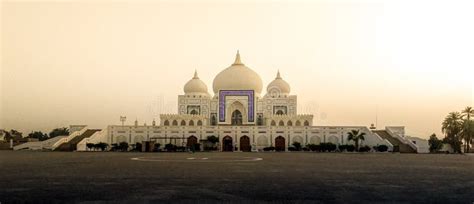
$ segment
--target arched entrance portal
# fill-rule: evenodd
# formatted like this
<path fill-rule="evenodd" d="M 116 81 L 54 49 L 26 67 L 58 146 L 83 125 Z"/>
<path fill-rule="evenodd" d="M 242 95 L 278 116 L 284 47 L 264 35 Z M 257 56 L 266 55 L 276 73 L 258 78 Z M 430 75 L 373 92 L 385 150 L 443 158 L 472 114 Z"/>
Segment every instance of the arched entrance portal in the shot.
<path fill-rule="evenodd" d="M 281 136 L 279 136 L 275 138 L 275 150 L 278 151 L 285 151 L 285 138 Z"/>
<path fill-rule="evenodd" d="M 226 136 L 223 138 L 222 147 L 222 151 L 233 151 L 233 147 L 232 138 L 230 136 Z"/>
<path fill-rule="evenodd" d="M 242 125 L 242 114 L 239 110 L 235 110 L 232 114 L 231 123 L 233 125 Z"/>
<path fill-rule="evenodd" d="M 250 152 L 251 150 L 250 142 L 250 138 L 247 136 L 242 136 L 240 139 L 240 150 L 244 152 Z"/>
<path fill-rule="evenodd" d="M 196 143 L 197 145 L 197 138 L 195 136 L 191 136 L 187 138 L 187 143 L 186 145 L 188 148 L 192 148 Z"/>

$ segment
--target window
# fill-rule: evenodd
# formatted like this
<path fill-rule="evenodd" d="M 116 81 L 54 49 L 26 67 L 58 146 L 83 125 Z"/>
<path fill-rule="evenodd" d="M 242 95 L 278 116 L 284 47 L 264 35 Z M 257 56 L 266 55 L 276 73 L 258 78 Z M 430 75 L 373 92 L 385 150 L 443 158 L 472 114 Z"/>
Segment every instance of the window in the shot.
<path fill-rule="evenodd" d="M 240 111 L 239 110 L 235 110 L 232 114 L 232 118 L 231 123 L 233 125 L 242 125 L 242 115 Z"/>

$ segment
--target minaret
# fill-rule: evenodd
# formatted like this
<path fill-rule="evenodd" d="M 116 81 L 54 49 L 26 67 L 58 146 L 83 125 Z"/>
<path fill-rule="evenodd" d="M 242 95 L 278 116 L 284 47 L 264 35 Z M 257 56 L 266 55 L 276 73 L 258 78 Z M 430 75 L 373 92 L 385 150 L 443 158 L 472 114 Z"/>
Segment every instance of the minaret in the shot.
<path fill-rule="evenodd" d="M 136 128 L 138 125 L 138 120 L 136 118 L 135 122 L 134 126 L 135 125 Z"/>
<path fill-rule="evenodd" d="M 235 61 L 232 65 L 244 65 L 241 61 L 239 50 L 237 50 L 237 52 L 236 56 Z"/>

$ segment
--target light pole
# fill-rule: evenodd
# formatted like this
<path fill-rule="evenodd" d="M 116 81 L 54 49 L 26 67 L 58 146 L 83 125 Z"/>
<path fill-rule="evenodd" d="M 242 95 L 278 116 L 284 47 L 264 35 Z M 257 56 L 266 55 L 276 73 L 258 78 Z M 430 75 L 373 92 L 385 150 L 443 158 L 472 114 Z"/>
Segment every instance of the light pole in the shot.
<path fill-rule="evenodd" d="M 126 116 L 120 116 L 120 121 L 122 122 L 122 126 L 124 126 L 124 122 L 126 121 Z"/>

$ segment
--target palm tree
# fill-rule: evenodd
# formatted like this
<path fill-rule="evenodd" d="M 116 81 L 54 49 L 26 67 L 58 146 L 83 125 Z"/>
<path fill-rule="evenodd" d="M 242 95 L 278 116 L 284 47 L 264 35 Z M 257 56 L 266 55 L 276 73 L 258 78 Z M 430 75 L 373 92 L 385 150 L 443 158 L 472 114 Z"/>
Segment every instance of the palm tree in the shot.
<path fill-rule="evenodd" d="M 468 106 L 462 112 L 463 125 L 462 136 L 463 137 L 466 144 L 465 145 L 465 152 L 469 152 L 470 150 L 470 145 L 473 133 L 473 126 L 472 124 L 471 117 L 474 116 L 474 110 L 473 108 Z"/>
<path fill-rule="evenodd" d="M 346 134 L 348 134 L 348 138 L 347 138 L 349 141 L 352 140 L 355 142 L 355 147 L 356 151 L 359 151 L 359 140 L 365 140 L 365 137 L 363 137 L 367 134 L 365 133 L 360 133 L 360 131 L 358 130 L 351 130 L 351 131 Z"/>
<path fill-rule="evenodd" d="M 442 123 L 442 131 L 445 135 L 444 141 L 449 144 L 451 145 L 455 152 L 461 152 L 461 148 L 460 133 L 461 133 L 463 124 L 462 123 L 462 117 L 460 113 L 458 112 L 451 112 L 446 117 Z"/>

